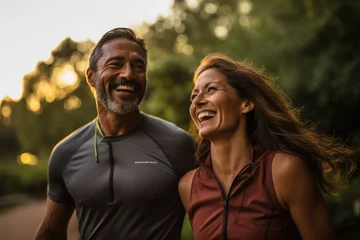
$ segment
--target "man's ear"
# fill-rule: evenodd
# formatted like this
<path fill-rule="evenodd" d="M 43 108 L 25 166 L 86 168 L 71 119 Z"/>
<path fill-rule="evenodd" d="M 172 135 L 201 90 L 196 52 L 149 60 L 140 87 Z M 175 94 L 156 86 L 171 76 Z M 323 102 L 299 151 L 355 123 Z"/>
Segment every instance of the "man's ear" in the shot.
<path fill-rule="evenodd" d="M 242 102 L 242 113 L 244 114 L 249 112 L 253 110 L 254 109 L 254 105 L 253 102 L 246 99 Z"/>
<path fill-rule="evenodd" d="M 86 78 L 89 85 L 89 86 L 94 87 L 95 87 L 94 73 L 95 75 L 94 71 L 89 68 L 86 71 Z"/>

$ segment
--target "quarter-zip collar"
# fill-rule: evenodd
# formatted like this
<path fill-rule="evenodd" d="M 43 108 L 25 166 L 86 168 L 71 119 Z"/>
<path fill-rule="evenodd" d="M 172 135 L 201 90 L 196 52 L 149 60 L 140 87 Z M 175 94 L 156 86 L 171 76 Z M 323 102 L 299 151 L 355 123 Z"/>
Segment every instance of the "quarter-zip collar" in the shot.
<path fill-rule="evenodd" d="M 100 162 L 98 154 L 97 141 L 97 136 L 98 134 L 102 138 L 101 142 L 107 143 L 108 147 L 109 160 L 110 166 L 109 179 L 108 183 L 109 189 L 109 204 L 113 204 L 115 202 L 114 189 L 114 176 L 115 162 L 113 154 L 113 144 L 112 142 L 120 140 L 125 138 L 135 131 L 138 131 L 144 123 L 144 116 L 141 112 L 141 118 L 139 122 L 139 126 L 132 131 L 119 136 L 105 136 L 101 129 L 99 122 L 99 118 L 97 117 L 94 121 L 95 126 L 94 129 L 94 157 L 97 163 L 99 163 Z"/>

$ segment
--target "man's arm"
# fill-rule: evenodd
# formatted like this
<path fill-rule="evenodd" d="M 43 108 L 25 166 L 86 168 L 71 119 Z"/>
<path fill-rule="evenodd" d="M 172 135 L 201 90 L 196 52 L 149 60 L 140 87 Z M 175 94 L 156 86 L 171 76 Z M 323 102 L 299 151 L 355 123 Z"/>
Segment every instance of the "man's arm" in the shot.
<path fill-rule="evenodd" d="M 276 153 L 273 162 L 272 168 L 274 185 L 276 194 L 280 202 L 284 208 L 289 210 L 292 218 L 304 240 L 330 240 L 335 239 L 334 231 L 329 213 L 325 201 L 309 168 L 305 162 L 301 159 L 292 155 L 283 153 Z"/>
<path fill-rule="evenodd" d="M 74 210 L 74 206 L 71 204 L 59 204 L 53 201 L 49 198 L 47 198 L 46 208 L 44 217 L 34 236 L 34 240 L 67 240 L 67 227 L 70 219 Z"/>

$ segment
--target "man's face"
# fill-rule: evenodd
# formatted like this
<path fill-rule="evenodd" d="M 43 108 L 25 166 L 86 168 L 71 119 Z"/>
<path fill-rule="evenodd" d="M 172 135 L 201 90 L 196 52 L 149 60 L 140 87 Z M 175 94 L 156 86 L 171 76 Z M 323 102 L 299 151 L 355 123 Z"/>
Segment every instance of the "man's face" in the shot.
<path fill-rule="evenodd" d="M 145 93 L 147 80 L 146 77 L 146 60 L 145 55 L 142 49 L 137 43 L 127 39 L 124 38 L 120 39 L 114 39 L 109 41 L 102 46 L 102 55 L 97 63 L 97 71 L 95 72 L 88 73 L 89 83 L 95 88 L 97 96 L 97 100 L 108 110 L 116 114 L 121 115 L 137 110 L 140 103 Z"/>

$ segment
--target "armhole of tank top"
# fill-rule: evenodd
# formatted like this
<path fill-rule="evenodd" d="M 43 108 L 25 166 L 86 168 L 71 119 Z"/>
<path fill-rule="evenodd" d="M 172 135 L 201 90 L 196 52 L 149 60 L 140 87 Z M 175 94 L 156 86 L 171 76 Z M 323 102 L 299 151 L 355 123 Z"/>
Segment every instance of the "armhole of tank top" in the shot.
<path fill-rule="evenodd" d="M 189 219 L 191 219 L 193 217 L 191 211 L 190 212 L 191 206 L 192 192 L 194 184 L 194 180 L 195 176 L 198 172 L 200 168 L 199 166 L 198 168 L 194 169 L 194 170 L 191 181 L 190 188 L 189 198 L 188 209 L 186 210 L 188 213 Z"/>
<path fill-rule="evenodd" d="M 270 153 L 268 157 L 267 165 L 267 169 L 269 169 L 269 171 L 267 171 L 267 177 L 266 181 L 269 189 L 270 189 L 269 193 L 271 198 L 276 205 L 281 209 L 286 212 L 288 212 L 288 210 L 283 207 L 279 200 L 276 192 L 275 189 L 273 178 L 273 170 L 272 172 L 273 166 L 273 160 L 277 152 L 275 151 L 271 153 Z"/>

